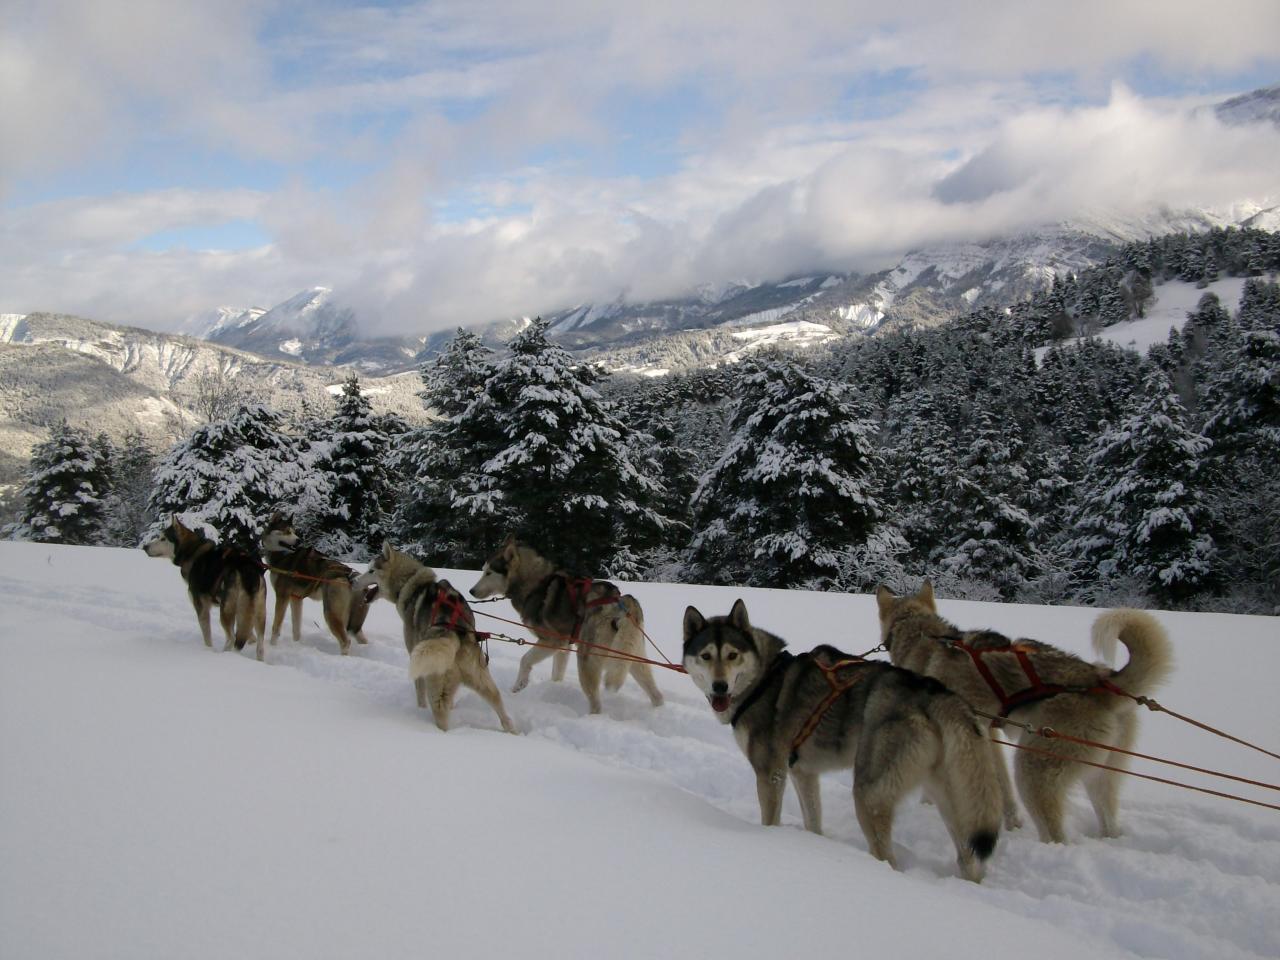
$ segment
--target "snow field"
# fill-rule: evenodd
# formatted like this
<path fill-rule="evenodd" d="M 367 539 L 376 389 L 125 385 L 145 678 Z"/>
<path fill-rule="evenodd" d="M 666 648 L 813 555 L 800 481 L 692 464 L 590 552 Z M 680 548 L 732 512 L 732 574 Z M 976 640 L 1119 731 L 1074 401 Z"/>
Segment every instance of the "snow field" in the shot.
<path fill-rule="evenodd" d="M 0 645 L 0 955 L 9 956 L 475 956 L 836 955 L 867 947 L 896 956 L 934 956 L 944 936 L 948 955 L 987 958 L 1034 944 L 1037 956 L 1272 957 L 1280 955 L 1280 818 L 1275 813 L 1133 780 L 1125 786 L 1120 840 L 1098 841 L 1083 795 L 1074 797 L 1068 847 L 1042 846 L 1028 829 L 1004 835 L 982 887 L 955 878 L 950 843 L 933 809 L 910 801 L 898 813 L 899 875 L 869 857 L 853 815 L 847 775 L 823 780 L 825 838 L 804 834 L 789 790 L 782 829 L 759 828 L 753 776 L 731 737 L 686 677 L 658 670 L 668 705 L 654 711 L 633 683 L 605 699 L 605 716 L 590 717 L 573 675 L 554 685 L 545 662 L 522 694 L 507 694 L 523 649 L 492 643 L 492 671 L 523 737 L 501 735 L 492 712 L 471 692 L 461 693 L 448 735 L 415 706 L 398 619 L 390 603 L 376 602 L 366 628 L 372 642 L 344 659 L 308 602 L 302 643 L 268 647 L 268 664 L 204 650 L 176 568 L 133 551 L 1 543 L 0 584 L 14 609 Z M 1179 670 L 1161 702 L 1272 748 L 1280 713 L 1268 686 L 1280 659 L 1276 620 L 1220 615 L 1160 614 L 1179 653 Z M 684 605 L 720 614 L 741 594 L 755 622 L 788 638 L 796 650 L 827 641 L 856 654 L 878 642 L 873 597 L 634 583 L 650 635 L 676 660 Z M 964 626 L 984 625 L 1084 652 L 1094 611 L 942 601 L 942 613 Z M 1139 750 L 1275 782 L 1275 762 L 1159 716 L 1144 716 Z M 1264 791 L 1198 781 L 1274 802 Z M 465 590 L 475 573 L 440 571 Z M 475 608 L 512 617 L 506 603 Z M 516 631 L 480 616 L 481 629 Z"/>

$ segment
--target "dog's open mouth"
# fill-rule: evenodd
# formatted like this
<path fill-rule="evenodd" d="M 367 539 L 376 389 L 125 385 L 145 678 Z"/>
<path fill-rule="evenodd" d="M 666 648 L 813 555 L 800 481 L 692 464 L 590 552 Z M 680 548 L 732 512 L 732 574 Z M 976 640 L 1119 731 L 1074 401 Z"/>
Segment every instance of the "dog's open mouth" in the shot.
<path fill-rule="evenodd" d="M 725 694 L 717 694 L 709 697 L 710 704 L 715 712 L 720 713 L 724 712 L 730 707 L 731 698 Z"/>

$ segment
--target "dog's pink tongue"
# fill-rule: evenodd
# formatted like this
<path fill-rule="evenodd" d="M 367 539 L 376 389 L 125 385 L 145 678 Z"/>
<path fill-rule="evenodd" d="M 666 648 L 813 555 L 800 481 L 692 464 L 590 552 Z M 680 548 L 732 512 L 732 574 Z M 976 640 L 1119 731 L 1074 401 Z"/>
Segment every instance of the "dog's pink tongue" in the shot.
<path fill-rule="evenodd" d="M 726 695 L 716 695 L 711 697 L 710 703 L 716 712 L 723 712 L 728 709 L 730 702 L 730 698 Z"/>

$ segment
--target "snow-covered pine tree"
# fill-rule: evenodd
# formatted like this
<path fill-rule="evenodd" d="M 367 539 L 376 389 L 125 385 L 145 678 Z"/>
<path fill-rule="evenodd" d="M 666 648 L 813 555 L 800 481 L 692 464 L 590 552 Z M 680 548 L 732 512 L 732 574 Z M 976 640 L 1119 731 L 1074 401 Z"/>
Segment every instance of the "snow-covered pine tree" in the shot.
<path fill-rule="evenodd" d="M 1133 413 L 1100 437 L 1088 462 L 1097 487 L 1097 505 L 1081 510 L 1077 525 L 1079 557 L 1096 562 L 1095 576 L 1130 575 L 1143 579 L 1154 596 L 1174 602 L 1213 585 L 1217 552 L 1212 532 L 1214 518 L 1201 488 L 1202 461 L 1210 441 L 1185 427 L 1185 411 L 1164 374 L 1153 366 L 1147 373 Z"/>
<path fill-rule="evenodd" d="M 308 475 L 315 484 L 303 515 L 297 518 L 299 528 L 318 549 L 341 558 L 356 561 L 367 560 L 381 545 L 387 534 L 386 520 L 392 506 L 392 492 L 386 461 L 390 441 L 374 414 L 368 399 L 361 393 L 358 376 L 352 373 L 345 380 L 333 414 L 328 420 L 325 440 L 314 443 L 307 459 Z"/>
<path fill-rule="evenodd" d="M 107 542 L 117 546 L 134 547 L 139 545 L 143 533 L 153 518 L 147 506 L 152 486 L 152 477 L 156 462 L 156 455 L 141 432 L 135 429 L 126 434 L 123 445 L 117 447 L 114 462 L 112 490 L 105 502 L 105 525 Z"/>
<path fill-rule="evenodd" d="M 1223 560 L 1232 583 L 1253 584 L 1273 607 L 1280 603 L 1280 474 L 1275 465 L 1280 462 L 1280 302 L 1270 328 L 1255 301 L 1247 314 L 1250 327 L 1240 331 L 1231 350 L 1224 352 L 1223 361 L 1204 385 L 1203 394 L 1207 402 L 1205 432 L 1212 442 L 1210 453 L 1210 494 L 1219 508 L 1223 526 Z"/>
<path fill-rule="evenodd" d="M 100 450 L 84 431 L 70 426 L 64 419 L 53 425 L 49 439 L 34 446 L 29 476 L 21 491 L 24 506 L 18 521 L 8 533 L 12 539 L 65 544 L 99 544 L 103 538 L 103 501 L 108 485 L 108 475 Z"/>
<path fill-rule="evenodd" d="M 405 480 L 392 525 L 397 539 L 431 564 L 446 566 L 478 566 L 507 532 L 509 520 L 500 509 L 463 509 L 455 504 L 478 485 L 483 465 L 497 453 L 504 441 L 483 388 L 494 372 L 494 354 L 476 334 L 460 329 L 442 352 L 420 369 L 424 389 L 419 393 L 425 408 L 437 417 L 430 423 L 408 433 L 398 442 L 393 458 Z"/>
<path fill-rule="evenodd" d="M 1034 522 L 1024 507 L 1030 496 L 1030 483 L 1021 459 L 1023 444 L 1016 432 L 998 424 L 984 409 L 967 432 L 967 448 L 957 469 L 948 477 L 941 498 L 944 507 L 943 528 L 949 540 L 936 556 L 940 568 L 959 580 L 986 582 L 995 587 L 1005 599 L 1011 599 L 1035 571 L 1030 537 Z"/>
<path fill-rule="evenodd" d="M 909 548 L 906 559 L 915 569 L 925 570 L 930 558 L 945 542 L 942 514 L 945 505 L 942 499 L 949 478 L 956 469 L 955 434 L 940 410 L 942 405 L 934 391 L 926 387 L 902 396 L 892 409 L 891 430 L 886 444 L 884 476 L 889 479 L 884 505 Z"/>
<path fill-rule="evenodd" d="M 500 519 L 517 534 L 566 567 L 594 575 L 613 571 L 615 562 L 655 542 L 667 522 L 656 506 L 662 496 L 662 485 L 637 465 L 627 446 L 627 427 L 614 415 L 614 407 L 593 388 L 601 375 L 548 340 L 546 321 L 536 319 L 510 342 L 510 354 L 497 363 L 482 392 L 453 423 L 459 438 L 482 437 L 487 444 L 496 438 L 501 446 L 476 472 L 463 476 L 452 507 L 462 523 Z"/>
<path fill-rule="evenodd" d="M 273 509 L 295 503 L 306 480 L 298 462 L 296 440 L 281 431 L 279 416 L 260 404 L 243 404 L 229 418 L 208 423 L 169 450 L 157 464 L 149 508 L 157 523 L 166 523 L 171 513 L 181 514 L 188 525 L 205 524 L 222 542 L 257 551 L 257 536 Z"/>
<path fill-rule="evenodd" d="M 738 400 L 731 422 L 734 432 L 725 454 L 701 480 L 693 499 L 696 535 L 691 550 L 692 573 L 705 582 L 828 588 L 842 576 L 842 552 L 867 540 L 882 519 L 882 507 L 873 492 L 882 466 L 872 440 L 876 430 L 841 384 L 815 377 L 793 360 L 767 357 L 743 372 Z"/>

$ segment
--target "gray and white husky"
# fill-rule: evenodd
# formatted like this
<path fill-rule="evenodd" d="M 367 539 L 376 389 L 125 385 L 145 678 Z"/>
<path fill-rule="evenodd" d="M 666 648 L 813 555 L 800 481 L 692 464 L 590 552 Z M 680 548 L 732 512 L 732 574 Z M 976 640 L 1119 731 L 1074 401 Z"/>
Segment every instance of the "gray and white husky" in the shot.
<path fill-rule="evenodd" d="M 473 615 L 464 598 L 447 580 L 438 579 L 433 570 L 387 543 L 366 574 L 357 579 L 355 587 L 359 592 L 376 583 L 376 596 L 383 596 L 394 603 L 403 623 L 404 639 L 409 655 L 409 675 L 414 684 L 419 708 L 431 707 L 437 727 L 448 730 L 451 709 L 460 683 L 476 692 L 495 710 L 504 731 L 514 734 L 515 728 L 504 708 L 500 694 L 488 670 L 487 659 L 478 642 Z"/>
<path fill-rule="evenodd" d="M 606 689 L 618 690 L 630 674 L 643 689 L 655 708 L 664 702 L 648 663 L 608 657 L 609 650 L 640 657 L 644 652 L 643 614 L 638 601 L 632 595 L 624 595 L 612 582 L 573 577 L 512 535 L 485 563 L 480 580 L 469 591 L 477 600 L 505 594 L 526 626 L 538 636 L 540 645 L 532 648 L 522 657 L 512 693 L 527 687 L 533 666 L 554 654 L 553 681 L 563 678 L 572 641 L 582 641 L 577 647 L 579 681 L 593 715 L 602 711 L 599 689 L 602 671 Z"/>
<path fill-rule="evenodd" d="M 272 514 L 260 536 L 260 542 L 266 557 L 276 601 L 270 636 L 270 645 L 275 645 L 281 630 L 286 609 L 290 612 L 293 641 L 301 641 L 302 599 L 321 600 L 325 623 L 336 640 L 343 656 L 349 653 L 352 638 L 362 645 L 368 642 L 362 630 L 369 606 L 362 592 L 353 588 L 357 573 L 346 565 L 311 547 L 302 546 L 289 518 L 278 511 Z"/>
<path fill-rule="evenodd" d="M 881 585 L 877 594 L 882 639 L 893 663 L 941 681 L 979 711 L 1007 716 L 1036 728 L 1048 726 L 1062 733 L 1131 750 L 1137 738 L 1137 703 L 1113 691 L 1118 689 L 1136 696 L 1149 694 L 1171 675 L 1174 661 L 1171 643 L 1157 619 L 1146 611 L 1121 609 L 1099 614 L 1092 628 L 1094 648 L 1108 660 L 1113 658 L 1117 641 L 1128 649 L 1128 663 L 1119 670 L 1091 663 L 1048 644 L 1026 639 L 1013 640 L 989 630 L 962 630 L 939 616 L 931 583 L 927 580 L 916 594 L 899 597 Z M 1119 774 L 1087 765 L 1096 762 L 1123 769 L 1128 757 L 1120 753 L 1056 738 L 1049 746 L 1017 751 L 1015 770 L 1018 791 L 1044 842 L 1065 842 L 1066 793 L 1073 783 L 1082 782 L 1097 816 L 1103 837 L 1118 836 Z M 1008 827 L 1016 824 L 1016 807 L 1004 760 L 997 757 Z M 1017 734 L 1019 744 L 1037 739 L 1024 731 Z"/>
<path fill-rule="evenodd" d="M 684 614 L 683 664 L 722 723 L 732 724 L 736 740 L 755 771 L 762 824 L 778 825 L 787 775 L 796 788 L 806 829 L 821 834 L 819 775 L 832 770 L 852 769 L 854 809 L 872 855 L 893 865 L 892 832 L 895 809 L 908 792 L 921 785 L 936 806 L 955 846 L 961 876 L 979 882 L 998 839 L 1001 822 L 1001 798 L 998 778 L 982 727 L 966 703 L 936 681 L 884 663 L 853 658 L 827 645 L 793 656 L 781 638 L 751 625 L 744 602 L 736 601 L 729 615 L 706 618 L 692 606 Z"/>

